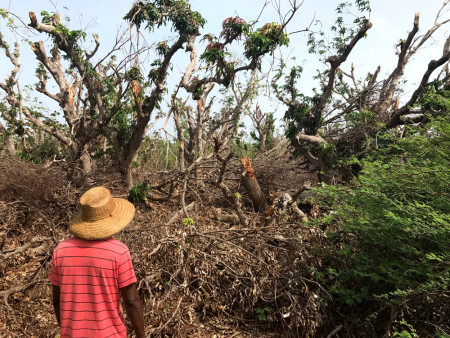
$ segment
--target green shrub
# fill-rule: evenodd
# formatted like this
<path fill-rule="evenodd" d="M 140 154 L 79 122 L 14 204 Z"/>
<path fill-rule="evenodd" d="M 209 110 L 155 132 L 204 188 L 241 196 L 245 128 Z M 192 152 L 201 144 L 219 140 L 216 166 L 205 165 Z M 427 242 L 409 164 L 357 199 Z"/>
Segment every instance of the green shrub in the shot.
<path fill-rule="evenodd" d="M 130 191 L 128 196 L 128 200 L 135 203 L 142 203 L 146 204 L 148 201 L 147 197 L 147 193 L 151 191 L 151 187 L 149 183 L 147 182 L 140 182 L 142 183 L 137 183 Z"/>
<path fill-rule="evenodd" d="M 411 131 L 406 139 L 393 141 L 389 146 L 374 153 L 372 157 L 361 162 L 363 170 L 359 178 L 349 186 L 327 186 L 319 191 L 323 199 L 336 212 L 322 220 L 322 226 L 327 227 L 330 246 L 328 277 L 332 284 L 330 290 L 342 303 L 353 304 L 368 301 L 382 302 L 393 305 L 414 294 L 439 293 L 447 288 L 450 280 L 449 266 L 450 256 L 449 246 L 450 240 L 450 120 L 448 116 L 428 124 L 426 128 Z"/>

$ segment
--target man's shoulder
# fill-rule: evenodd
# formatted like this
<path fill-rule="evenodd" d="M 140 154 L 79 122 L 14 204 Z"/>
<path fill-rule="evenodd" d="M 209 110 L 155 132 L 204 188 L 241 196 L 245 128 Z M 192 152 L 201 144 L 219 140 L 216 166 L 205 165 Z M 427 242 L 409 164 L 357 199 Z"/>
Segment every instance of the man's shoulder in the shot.
<path fill-rule="evenodd" d="M 56 249 L 60 249 L 66 247 L 75 245 L 76 241 L 76 238 L 74 237 L 72 237 L 61 241 L 57 244 Z"/>
<path fill-rule="evenodd" d="M 129 250 L 127 246 L 123 243 L 113 238 L 110 238 L 102 240 L 97 240 L 91 241 L 80 239 L 76 237 L 72 237 L 59 242 L 55 249 L 59 249 L 71 247 L 98 247 L 96 248 L 105 247 L 114 248 L 116 252 L 123 253 Z"/>
<path fill-rule="evenodd" d="M 104 241 L 104 245 L 115 248 L 122 251 L 122 253 L 129 251 L 128 246 L 123 243 L 113 238 L 109 238 L 105 240 Z"/>

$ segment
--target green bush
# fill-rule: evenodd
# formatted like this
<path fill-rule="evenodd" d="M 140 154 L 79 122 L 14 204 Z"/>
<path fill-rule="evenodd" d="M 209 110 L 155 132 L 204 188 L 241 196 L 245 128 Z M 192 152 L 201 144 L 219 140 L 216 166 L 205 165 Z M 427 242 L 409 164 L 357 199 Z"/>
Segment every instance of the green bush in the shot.
<path fill-rule="evenodd" d="M 450 279 L 449 267 L 450 255 L 449 245 L 450 241 L 450 119 L 448 116 L 436 120 L 420 130 L 410 130 L 407 139 L 391 141 L 390 145 L 378 150 L 369 158 L 361 162 L 363 171 L 359 177 L 348 186 L 328 186 L 319 190 L 324 202 L 333 209 L 334 213 L 322 219 L 322 226 L 329 228 L 328 269 L 328 277 L 331 282 L 330 291 L 341 301 L 347 304 L 352 304 L 370 301 L 392 305 L 397 304 L 412 295 L 439 293 L 448 287 Z"/>

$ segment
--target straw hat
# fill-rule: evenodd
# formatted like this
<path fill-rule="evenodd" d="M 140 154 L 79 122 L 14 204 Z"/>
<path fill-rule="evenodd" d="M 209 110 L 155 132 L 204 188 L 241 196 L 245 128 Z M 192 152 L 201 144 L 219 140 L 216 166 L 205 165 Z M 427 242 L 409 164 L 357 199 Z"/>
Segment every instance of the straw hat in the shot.
<path fill-rule="evenodd" d="M 126 200 L 118 198 L 112 198 L 110 191 L 106 188 L 102 187 L 94 187 L 85 192 L 80 198 L 81 212 L 70 221 L 69 229 L 70 233 L 81 239 L 90 240 L 94 240 L 105 239 L 110 237 L 121 230 L 130 223 L 134 216 L 135 210 L 134 206 Z"/>

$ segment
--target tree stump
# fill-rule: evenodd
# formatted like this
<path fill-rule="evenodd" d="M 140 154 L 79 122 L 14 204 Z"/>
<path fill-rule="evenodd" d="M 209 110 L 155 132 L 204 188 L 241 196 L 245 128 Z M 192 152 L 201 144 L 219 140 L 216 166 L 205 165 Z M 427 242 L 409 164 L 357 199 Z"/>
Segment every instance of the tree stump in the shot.
<path fill-rule="evenodd" d="M 263 193 L 257 180 L 251 165 L 251 160 L 245 155 L 241 160 L 244 170 L 242 174 L 243 183 L 247 191 L 256 211 L 260 211 L 263 210 L 267 203 L 267 196 Z"/>

